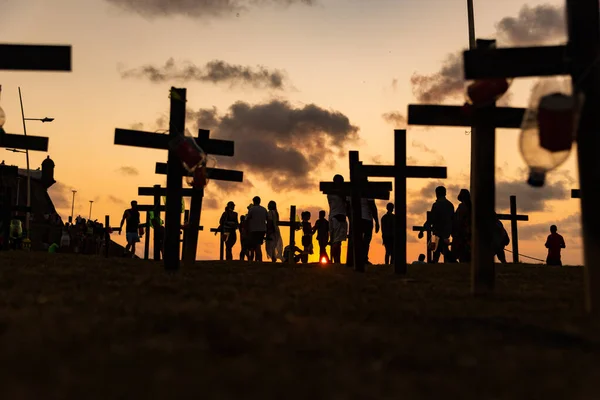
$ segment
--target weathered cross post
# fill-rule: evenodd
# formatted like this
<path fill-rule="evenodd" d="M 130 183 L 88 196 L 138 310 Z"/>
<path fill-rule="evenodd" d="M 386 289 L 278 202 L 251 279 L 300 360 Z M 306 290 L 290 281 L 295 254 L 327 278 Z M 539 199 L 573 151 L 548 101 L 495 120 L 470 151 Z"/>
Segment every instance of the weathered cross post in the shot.
<path fill-rule="evenodd" d="M 597 162 L 597 150 L 600 146 L 600 116 L 597 111 L 600 107 L 600 63 L 596 62 L 600 54 L 600 6 L 597 0 L 566 0 L 568 44 L 560 46 L 532 47 L 466 51 L 464 55 L 465 79 L 471 79 L 571 75 L 574 95 L 585 94 L 585 99 L 581 113 L 576 137 L 577 143 L 581 204 L 581 213 L 584 245 L 586 306 L 588 312 L 600 313 L 600 271 L 598 264 L 600 257 L 600 247 L 596 245 L 600 240 L 600 232 L 597 228 L 600 224 L 600 210 L 597 206 L 597 185 L 600 180 L 600 170 L 593 167 Z"/>
<path fill-rule="evenodd" d="M 296 206 L 291 204 L 290 209 L 290 216 L 288 221 L 280 221 L 278 226 L 285 226 L 290 228 L 289 245 L 289 254 L 288 263 L 293 266 L 294 263 L 294 257 L 295 237 L 295 233 L 299 228 L 302 224 L 296 220 Z"/>
<path fill-rule="evenodd" d="M 190 208 L 189 235 L 188 245 L 184 247 L 183 258 L 185 262 L 194 263 L 196 259 L 196 255 L 198 238 L 198 234 L 195 227 L 199 226 L 201 215 L 201 211 L 204 193 L 204 189 L 192 189 Z M 225 156 L 230 157 L 234 156 L 234 142 L 225 140 L 215 139 L 208 138 L 211 131 L 199 128 L 196 143 L 209 155 Z M 214 168 L 207 168 L 207 176 L 209 180 L 217 180 L 235 182 L 243 182 L 243 172 L 239 171 Z M 155 171 L 158 174 L 167 174 L 167 165 L 163 163 L 157 163 Z"/>
<path fill-rule="evenodd" d="M 426 232 L 426 259 L 427 263 L 431 263 L 433 258 L 432 255 L 433 252 L 429 249 L 429 244 L 432 238 L 432 233 L 430 229 L 428 229 L 424 226 L 413 226 L 412 229 L 415 232 Z M 427 210 L 427 218 L 426 216 L 427 221 L 429 221 L 431 212 Z"/>
<path fill-rule="evenodd" d="M 406 130 L 394 130 L 394 165 L 387 166 L 379 165 L 361 165 L 361 169 L 364 175 L 368 177 L 379 177 L 394 178 L 394 189 L 395 217 L 396 225 L 394 229 L 394 270 L 396 274 L 407 274 L 406 235 L 407 226 L 406 219 L 407 205 L 406 192 L 406 184 L 407 178 L 447 178 L 447 171 L 446 167 L 413 166 L 406 166 Z"/>
<path fill-rule="evenodd" d="M 116 129 L 114 144 L 125 145 L 157 149 L 168 150 L 167 199 L 165 226 L 164 266 L 167 271 L 178 271 L 180 263 L 180 245 L 179 232 L 181 224 L 182 178 L 184 169 L 181 161 L 173 149 L 169 149 L 169 142 L 185 132 L 186 100 L 186 89 L 172 87 L 170 91 L 170 112 L 169 135 L 130 130 Z"/>
<path fill-rule="evenodd" d="M 224 232 L 222 227 L 217 227 L 219 228 L 211 228 L 210 231 L 212 233 L 220 233 L 219 236 L 219 241 L 220 243 L 219 247 L 219 251 L 220 257 L 219 255 L 219 260 L 222 261 L 224 260 Z"/>
<path fill-rule="evenodd" d="M 513 259 L 513 263 L 519 263 L 518 233 L 517 221 L 529 221 L 528 215 L 518 215 L 517 213 L 516 196 L 512 195 L 510 197 L 510 214 L 497 214 L 498 219 L 503 220 L 507 220 L 511 222 L 511 235 L 512 245 Z"/>
<path fill-rule="evenodd" d="M 472 258 L 471 262 L 472 278 L 472 290 L 474 294 L 485 294 L 493 291 L 495 282 L 494 252 L 490 239 L 494 230 L 495 196 L 495 128 L 520 128 L 525 109 L 502 107 L 497 107 L 493 105 L 472 109 L 461 106 L 409 105 L 408 114 L 408 124 L 413 125 L 476 127 L 473 131 L 473 143 L 471 167 L 476 173 L 472 175 L 472 191 L 471 195 L 473 200 L 472 223 Z M 465 52 L 465 70 L 466 76 L 473 62 L 469 56 L 474 53 L 478 54 L 494 52 L 499 50 L 492 50 L 478 43 L 477 49 Z M 519 65 L 526 65 L 523 60 L 515 61 Z M 526 59 L 531 60 L 532 56 Z"/>
<path fill-rule="evenodd" d="M 581 197 L 581 193 L 579 189 L 572 189 L 571 192 L 571 198 L 575 198 L 580 199 Z"/>
<path fill-rule="evenodd" d="M 348 255 L 352 254 L 351 260 L 347 260 L 347 264 L 353 263 L 355 270 L 359 272 L 365 272 L 365 258 L 362 252 L 362 238 L 360 225 L 358 226 L 361 219 L 361 198 L 367 198 L 383 200 L 389 200 L 392 187 L 392 182 L 368 182 L 367 178 L 363 173 L 358 151 L 350 151 L 349 155 L 351 170 L 351 177 L 350 182 L 344 182 L 340 184 L 333 182 L 320 182 L 320 191 L 326 194 L 333 194 L 341 196 L 343 198 L 351 197 L 351 206 L 352 210 L 350 218 L 350 236 L 348 246 Z"/>

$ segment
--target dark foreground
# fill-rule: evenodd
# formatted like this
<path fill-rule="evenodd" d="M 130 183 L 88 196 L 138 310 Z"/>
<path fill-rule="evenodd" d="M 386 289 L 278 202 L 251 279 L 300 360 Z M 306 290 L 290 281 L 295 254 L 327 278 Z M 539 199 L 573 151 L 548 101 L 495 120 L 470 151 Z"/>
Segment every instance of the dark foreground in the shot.
<path fill-rule="evenodd" d="M 494 299 L 472 299 L 469 294 L 469 271 L 466 265 L 411 266 L 409 280 L 394 277 L 389 267 L 374 267 L 364 276 L 341 267 L 295 269 L 238 263 L 203 262 L 174 276 L 167 276 L 157 264 L 134 260 L 0 252 L 0 399 L 367 399 L 600 399 L 599 324 L 589 324 L 583 314 L 581 268 L 501 267 Z"/>

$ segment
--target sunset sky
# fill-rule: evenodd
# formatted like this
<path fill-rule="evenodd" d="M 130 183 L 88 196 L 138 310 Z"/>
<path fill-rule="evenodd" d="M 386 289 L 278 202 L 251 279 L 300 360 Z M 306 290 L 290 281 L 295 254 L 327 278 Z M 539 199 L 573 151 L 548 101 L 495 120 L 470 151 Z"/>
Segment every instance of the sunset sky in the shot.
<path fill-rule="evenodd" d="M 254 195 L 277 202 L 281 218 L 288 216 L 290 204 L 312 211 L 314 223 L 319 209 L 327 209 L 326 197 L 318 191 L 318 182 L 339 173 L 348 178 L 347 150 L 360 150 L 361 161 L 386 164 L 393 160 L 393 128 L 404 128 L 408 103 L 433 103 L 462 104 L 464 99 L 460 65 L 452 58 L 468 45 L 466 0 L 281 0 L 259 1 L 233 0 L 186 1 L 148 0 L 4 0 L 0 30 L 4 43 L 69 44 L 73 46 L 73 73 L 0 72 L 1 104 L 7 115 L 6 132 L 22 134 L 17 86 L 21 86 L 27 118 L 55 117 L 53 124 L 28 123 L 28 133 L 50 137 L 49 155 L 56 162 L 56 183 L 50 194 L 64 220 L 71 214 L 71 189 L 76 189 L 75 215 L 88 216 L 89 200 L 94 200 L 93 218 L 103 219 L 108 213 L 116 224 L 131 199 L 149 205 L 151 198 L 137 198 L 137 186 L 165 185 L 165 177 L 154 175 L 154 163 L 166 160 L 167 152 L 113 145 L 115 127 L 154 131 L 168 128 L 169 87 L 187 87 L 188 129 L 194 133 L 198 127 L 211 130 L 211 137 L 236 140 L 236 156 L 231 159 L 219 158 L 217 167 L 244 170 L 246 183 L 210 183 L 206 193 L 201 224 L 206 228 L 215 227 L 227 200 L 233 200 L 242 214 Z M 520 213 L 528 213 L 531 222 L 519 223 L 520 252 L 529 256 L 545 259 L 544 241 L 550 224 L 555 222 L 568 243 L 562 262 L 575 265 L 582 262 L 578 200 L 570 200 L 570 189 L 578 187 L 575 155 L 549 176 L 546 187 L 534 190 L 526 185 L 526 166 L 518 151 L 519 130 L 500 130 L 497 134 L 497 212 L 507 212 L 509 195 L 516 194 Z M 499 46 L 560 43 L 565 41 L 561 2 L 474 0 L 477 37 L 499 37 Z M 456 205 L 459 188 L 468 187 L 470 140 L 464 129 L 408 127 L 408 163 L 412 165 L 447 165 L 449 199 Z M 435 180 L 410 180 L 408 184 L 408 225 L 422 224 L 434 198 Z M 515 81 L 503 103 L 521 107 L 527 105 L 532 80 L 520 79 Z M 218 258 L 218 240 L 207 231 L 200 234 L 199 259 Z M 425 243 L 409 232 L 408 254 L 411 261 L 424 251 Z M 25 156 L 1 150 L 0 160 L 25 167 Z M 374 240 L 370 259 L 376 263 L 383 262 L 383 251 L 379 234 Z M 47 154 L 31 152 L 31 168 L 37 168 Z M 380 217 L 385 210 L 385 202 L 378 202 Z M 284 238 L 288 237 L 287 228 L 281 228 Z"/>

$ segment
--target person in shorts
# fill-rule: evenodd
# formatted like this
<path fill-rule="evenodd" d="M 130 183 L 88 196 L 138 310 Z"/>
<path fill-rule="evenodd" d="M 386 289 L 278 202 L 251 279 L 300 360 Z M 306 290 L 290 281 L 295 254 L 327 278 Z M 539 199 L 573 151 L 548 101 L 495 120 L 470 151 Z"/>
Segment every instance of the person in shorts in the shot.
<path fill-rule="evenodd" d="M 268 212 L 264 207 L 260 205 L 261 199 L 257 196 L 253 198 L 253 206 L 249 209 L 246 217 L 249 233 L 249 246 L 255 253 L 255 260 L 262 263 L 262 245 L 266 236 Z"/>
<path fill-rule="evenodd" d="M 125 211 L 122 219 L 120 225 L 119 231 L 119 235 L 121 234 L 123 225 L 126 221 L 126 237 L 127 243 L 124 255 L 127 255 L 127 251 L 131 251 L 132 257 L 135 259 L 136 243 L 140 242 L 140 238 L 138 232 L 140 221 L 140 213 L 138 209 L 137 201 L 131 201 L 131 208 Z"/>

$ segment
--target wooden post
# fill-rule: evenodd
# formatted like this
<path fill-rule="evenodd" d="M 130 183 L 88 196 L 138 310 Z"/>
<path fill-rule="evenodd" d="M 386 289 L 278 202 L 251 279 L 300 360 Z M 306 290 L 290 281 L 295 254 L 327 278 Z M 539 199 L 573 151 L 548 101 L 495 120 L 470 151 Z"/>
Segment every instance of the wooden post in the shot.
<path fill-rule="evenodd" d="M 144 260 L 148 260 L 149 259 L 149 255 L 150 235 L 150 228 L 151 226 L 150 213 L 148 210 L 146 213 L 146 223 L 145 230 L 146 238 L 145 236 L 144 255 Z"/>
<path fill-rule="evenodd" d="M 577 134 L 577 148 L 580 189 L 581 214 L 584 250 L 585 301 L 587 310 L 600 317 L 600 245 L 600 233 L 597 228 L 600 224 L 600 210 L 597 205 L 598 191 L 598 182 L 600 182 L 600 172 L 596 166 L 598 162 L 597 152 L 600 147 L 600 117 L 597 112 L 600 107 L 600 67 L 597 60 L 600 55 L 600 6 L 597 0 L 566 0 L 566 9 L 569 46 L 572 63 L 572 78 L 575 93 L 583 93 L 585 97 Z"/>
<path fill-rule="evenodd" d="M 204 193 L 204 189 L 195 189 L 192 194 L 190 204 L 189 222 L 188 227 L 187 240 L 183 250 L 184 263 L 187 265 L 193 265 L 196 261 L 198 237 L 198 231 L 197 227 L 199 226 L 201 218 L 201 211 Z"/>
<path fill-rule="evenodd" d="M 498 220 L 507 220 L 511 222 L 511 235 L 512 241 L 513 263 L 519 263 L 518 235 L 517 221 L 528 221 L 529 219 L 527 215 L 521 215 L 517 214 L 516 196 L 512 195 L 510 197 L 510 214 L 497 214 Z"/>
<path fill-rule="evenodd" d="M 288 263 L 293 266 L 294 262 L 294 257 L 295 253 L 294 249 L 296 245 L 295 244 L 295 235 L 296 213 L 296 205 L 291 205 L 290 208 L 290 229 L 289 248 L 289 252 Z"/>
<path fill-rule="evenodd" d="M 222 261 L 224 260 L 224 232 L 222 227 L 217 227 L 219 228 L 210 228 L 210 232 L 213 233 L 219 233 L 219 243 L 220 241 L 219 248 L 219 260 Z"/>
<path fill-rule="evenodd" d="M 571 198 L 575 198 L 580 199 L 581 197 L 580 190 L 578 189 L 572 189 L 571 192 Z"/>
<path fill-rule="evenodd" d="M 429 244 L 432 238 L 432 234 L 430 229 L 428 229 L 424 226 L 414 226 L 413 225 L 412 230 L 416 232 L 426 232 L 426 260 L 427 264 L 432 263 L 433 256 L 433 252 L 429 249 Z M 430 219 L 431 212 L 427 210 L 426 217 L 427 221 L 431 220 Z"/>
<path fill-rule="evenodd" d="M 104 237 L 105 245 L 105 258 L 108 258 L 109 256 L 110 234 L 110 219 L 109 215 L 105 215 Z"/>
<path fill-rule="evenodd" d="M 348 245 L 348 254 L 354 263 L 354 267 L 357 272 L 365 272 L 365 256 L 363 253 L 363 247 L 362 228 L 361 224 L 362 220 L 361 203 L 361 197 L 360 193 L 356 188 L 351 191 L 351 198 L 350 203 L 351 207 L 350 228 L 350 239 Z M 358 151 L 350 151 L 349 154 L 350 176 L 350 181 L 362 183 L 364 178 L 360 172 L 360 164 Z"/>
<path fill-rule="evenodd" d="M 394 130 L 395 161 L 393 166 L 371 165 L 361 165 L 362 172 L 368 177 L 387 177 L 394 178 L 394 190 L 396 215 L 395 218 L 396 223 L 394 239 L 394 273 L 403 275 L 407 273 L 406 234 L 407 225 L 406 220 L 407 205 L 406 194 L 406 182 L 407 178 L 440 178 L 445 179 L 447 176 L 447 167 L 406 166 L 406 130 Z"/>
<path fill-rule="evenodd" d="M 161 217 L 161 212 L 159 211 L 161 206 L 161 198 L 158 189 L 160 189 L 160 185 L 154 185 L 155 192 L 153 197 L 153 201 L 154 211 L 153 209 L 154 218 L 158 220 L 160 225 Z M 156 261 L 160 261 L 161 257 L 161 246 L 158 235 L 154 234 L 153 239 L 153 259 Z M 154 228 L 155 229 L 159 228 L 156 225 Z"/>

